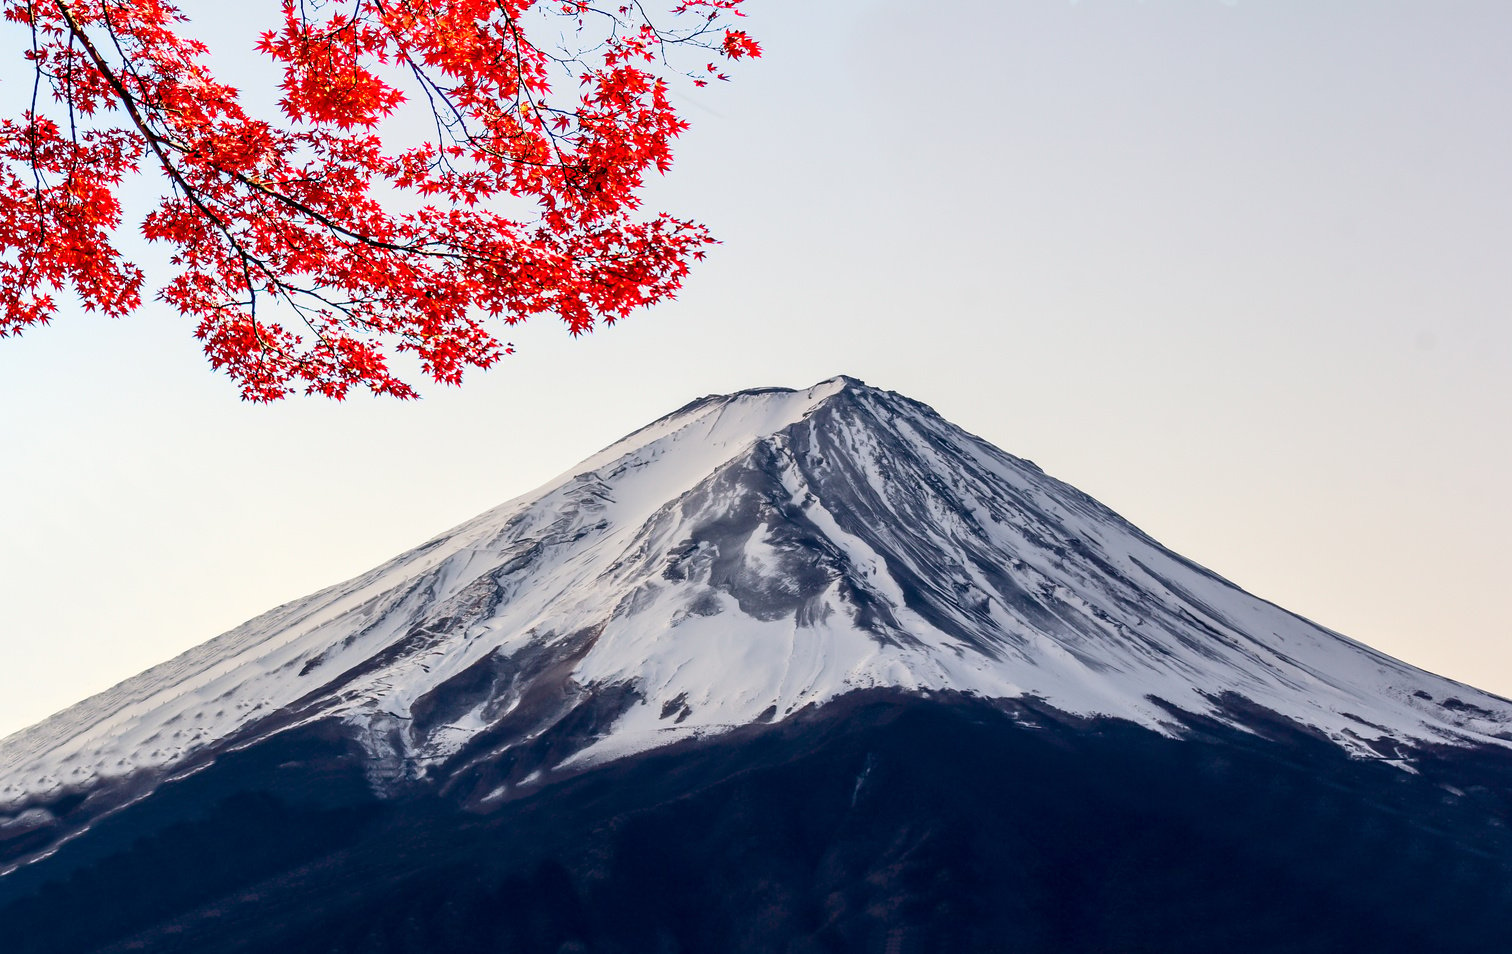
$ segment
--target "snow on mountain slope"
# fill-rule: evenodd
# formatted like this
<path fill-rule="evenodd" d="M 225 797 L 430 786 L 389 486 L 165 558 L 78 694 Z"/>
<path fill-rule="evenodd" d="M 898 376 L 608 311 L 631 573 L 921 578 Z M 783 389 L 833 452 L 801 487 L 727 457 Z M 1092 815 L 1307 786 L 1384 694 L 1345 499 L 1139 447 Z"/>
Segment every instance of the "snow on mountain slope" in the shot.
<path fill-rule="evenodd" d="M 108 779 L 173 770 L 221 747 L 322 719 L 340 722 L 370 752 L 374 785 L 445 775 L 550 737 L 549 765 L 580 765 L 788 714 L 855 689 L 884 686 L 963 691 L 994 698 L 1033 696 L 1069 713 L 1114 715 L 1174 735 L 1188 713 L 1242 725 L 1242 701 L 1313 727 L 1360 756 L 1398 758 L 1420 744 L 1509 743 L 1512 703 L 1408 666 L 1257 599 L 1165 549 L 1090 498 L 944 421 L 926 406 L 841 376 L 803 391 L 769 389 L 701 399 L 623 439 L 540 490 L 511 501 L 353 580 L 284 606 L 0 742 L 0 808 L 15 808 Z"/>

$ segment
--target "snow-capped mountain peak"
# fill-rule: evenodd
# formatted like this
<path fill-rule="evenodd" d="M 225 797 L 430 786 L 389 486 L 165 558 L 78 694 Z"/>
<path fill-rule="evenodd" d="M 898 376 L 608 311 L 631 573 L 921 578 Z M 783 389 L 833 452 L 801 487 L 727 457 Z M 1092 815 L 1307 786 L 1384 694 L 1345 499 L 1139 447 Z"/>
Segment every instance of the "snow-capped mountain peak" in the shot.
<path fill-rule="evenodd" d="M 765 389 L 699 399 L 619 441 L 540 489 L 496 508 L 361 576 L 280 608 L 0 742 L 0 808 L 26 806 L 68 790 L 192 769 L 216 752 L 303 724 L 339 725 L 367 750 L 374 786 L 472 777 L 483 800 L 539 770 L 570 769 L 676 741 L 783 718 L 858 689 L 948 690 L 990 698 L 1030 698 L 1068 713 L 1119 717 L 1174 736 L 1195 716 L 1243 726 L 1248 711 L 1267 710 L 1324 734 L 1360 757 L 1407 759 L 1416 745 L 1508 744 L 1512 703 L 1401 663 L 1256 598 L 1164 548 L 1092 499 L 945 421 L 924 405 L 842 375 L 805 390 Z"/>

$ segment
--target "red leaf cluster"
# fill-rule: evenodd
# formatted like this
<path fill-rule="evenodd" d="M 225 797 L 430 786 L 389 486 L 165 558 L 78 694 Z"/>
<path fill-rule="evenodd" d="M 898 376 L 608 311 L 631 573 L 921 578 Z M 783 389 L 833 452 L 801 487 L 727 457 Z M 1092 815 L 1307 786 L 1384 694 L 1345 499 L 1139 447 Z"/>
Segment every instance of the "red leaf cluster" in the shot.
<path fill-rule="evenodd" d="M 671 105 L 669 83 L 685 75 L 673 57 L 688 47 L 730 60 L 761 55 L 745 32 L 724 27 L 742 0 L 687 0 L 671 11 L 672 26 L 651 22 L 639 3 L 607 8 L 573 0 L 283 0 L 282 24 L 256 44 L 282 70 L 281 116 L 259 119 L 206 66 L 206 48 L 185 35 L 186 19 L 168 0 L 0 0 L 6 19 L 29 31 L 37 88 L 20 117 L 0 120 L 0 337 L 56 316 L 55 293 L 71 290 L 87 308 L 120 317 L 140 305 L 144 278 L 113 244 L 123 214 L 117 190 L 145 165 L 160 172 L 165 191 L 141 226 L 146 238 L 172 246 L 175 271 L 158 295 L 192 320 L 212 365 L 232 375 L 248 400 L 273 401 L 299 389 L 340 399 L 354 387 L 404 398 L 417 393 L 389 367 L 394 352 L 413 354 L 427 377 L 458 384 L 467 368 L 487 368 L 510 349 L 485 328 L 489 317 L 510 325 L 535 315 L 556 315 L 577 335 L 672 295 L 712 239 L 703 225 L 667 214 L 642 215 L 639 196 L 648 173 L 670 168 L 672 142 L 687 126 Z M 396 142 L 389 121 L 407 107 L 426 111 L 434 134 Z M 569 38 L 552 46 L 531 39 L 549 32 Z"/>

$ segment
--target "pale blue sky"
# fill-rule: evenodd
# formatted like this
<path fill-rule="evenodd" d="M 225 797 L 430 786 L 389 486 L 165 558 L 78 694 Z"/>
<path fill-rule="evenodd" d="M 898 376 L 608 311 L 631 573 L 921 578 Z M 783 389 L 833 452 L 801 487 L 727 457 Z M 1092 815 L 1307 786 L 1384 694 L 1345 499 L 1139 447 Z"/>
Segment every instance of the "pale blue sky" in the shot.
<path fill-rule="evenodd" d="M 1101 499 L 1166 544 L 1262 596 L 1410 662 L 1512 695 L 1512 611 L 1504 599 L 1512 528 L 1512 54 L 1512 6 L 1501 2 L 1064 2 L 749 1 L 749 24 L 769 55 L 687 109 L 694 126 L 652 202 L 704 218 L 724 241 L 675 302 L 576 343 L 547 322 L 508 333 L 522 351 L 459 391 L 434 390 L 422 403 L 290 401 L 270 408 L 238 404 L 231 384 L 209 374 L 184 323 L 154 304 L 122 323 L 77 314 L 0 346 L 0 731 L 3 735 L 282 602 L 356 573 L 558 473 L 613 439 L 698 395 L 760 385 L 804 386 L 841 371 L 905 393 Z M 241 45 L 250 41 L 244 18 L 207 13 L 206 33 Z"/>

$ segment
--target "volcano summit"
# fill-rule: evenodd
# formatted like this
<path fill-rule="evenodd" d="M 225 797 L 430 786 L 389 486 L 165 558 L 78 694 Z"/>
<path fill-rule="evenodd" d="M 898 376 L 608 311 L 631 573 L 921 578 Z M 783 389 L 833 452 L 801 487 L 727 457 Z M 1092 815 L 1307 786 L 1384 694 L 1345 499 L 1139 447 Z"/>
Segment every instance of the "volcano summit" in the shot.
<path fill-rule="evenodd" d="M 700 399 L 632 434 L 535 492 L 505 504 L 355 579 L 286 605 L 0 742 L 0 921 L 28 952 L 89 950 L 320 951 L 1350 951 L 1498 949 L 1512 941 L 1501 914 L 1512 900 L 1512 703 L 1397 661 L 1261 600 L 1168 550 L 1087 496 L 948 423 L 923 404 L 842 376 L 801 391 L 766 389 Z"/>

